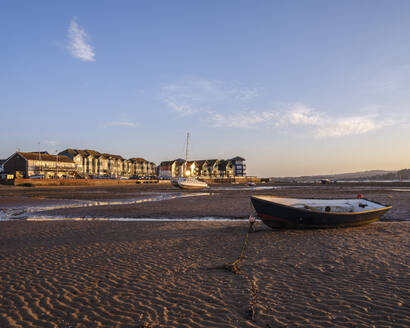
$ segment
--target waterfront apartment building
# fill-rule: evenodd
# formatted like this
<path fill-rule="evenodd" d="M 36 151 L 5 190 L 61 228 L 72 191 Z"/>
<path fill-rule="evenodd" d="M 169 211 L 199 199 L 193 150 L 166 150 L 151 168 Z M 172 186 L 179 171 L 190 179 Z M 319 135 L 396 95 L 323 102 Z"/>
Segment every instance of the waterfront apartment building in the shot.
<path fill-rule="evenodd" d="M 8 158 L 3 164 L 4 172 L 12 175 L 17 178 L 43 177 L 46 178 L 109 178 L 152 177 L 156 176 L 156 164 L 139 157 L 137 158 L 125 159 L 119 155 L 100 153 L 93 150 L 67 149 L 56 155 L 51 155 L 46 152 L 17 152 Z"/>
<path fill-rule="evenodd" d="M 192 161 L 186 162 L 181 158 L 171 161 L 165 161 L 160 164 L 158 168 L 155 164 L 140 157 L 134 157 L 129 159 L 125 159 L 119 155 L 98 152 L 98 151 L 86 149 L 74 149 L 70 148 L 61 152 L 57 155 L 51 155 L 46 152 L 17 152 L 8 158 L 3 164 L 5 173 L 12 174 L 16 177 L 27 178 L 34 176 L 49 178 L 131 178 L 154 177 L 158 175 L 164 177 L 177 177 L 192 176 L 208 178 L 222 178 L 245 177 L 246 173 L 245 159 L 238 156 L 228 160 L 220 159 L 212 159 Z"/>
<path fill-rule="evenodd" d="M 152 177 L 156 176 L 156 164 L 139 157 L 138 158 L 134 157 L 129 159 L 125 159 L 119 155 L 98 152 L 93 150 L 67 149 L 59 153 L 59 155 L 64 155 L 72 159 L 76 166 L 76 169 L 80 176 L 87 178 L 91 177 L 96 178 L 140 177 Z"/>
<path fill-rule="evenodd" d="M 72 159 L 68 158 L 67 156 L 57 155 L 51 155 L 46 152 L 16 152 L 7 159 L 4 163 L 4 172 L 12 175 L 17 178 L 28 178 L 34 176 L 48 178 L 74 178 L 77 174 L 75 165 Z"/>
<path fill-rule="evenodd" d="M 238 156 L 231 159 L 230 160 L 231 164 L 232 163 L 234 171 L 234 175 L 237 176 L 246 176 L 246 168 L 245 159 L 241 157 Z"/>
<path fill-rule="evenodd" d="M 177 159 L 173 161 L 163 161 L 159 166 L 159 176 L 168 177 L 176 177 L 193 176 L 207 178 L 223 178 L 242 177 L 246 176 L 246 170 L 245 159 L 241 157 L 237 157 L 227 160 L 221 160 L 215 159 L 191 161 L 186 162 L 182 159 Z"/>

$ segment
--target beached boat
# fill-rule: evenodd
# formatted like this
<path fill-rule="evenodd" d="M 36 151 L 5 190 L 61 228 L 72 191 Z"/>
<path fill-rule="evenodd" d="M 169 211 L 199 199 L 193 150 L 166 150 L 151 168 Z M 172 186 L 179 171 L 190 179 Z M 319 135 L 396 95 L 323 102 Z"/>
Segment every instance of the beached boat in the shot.
<path fill-rule="evenodd" d="M 268 226 L 274 228 L 326 228 L 356 226 L 374 222 L 380 219 L 383 214 L 391 208 L 391 206 L 385 205 L 362 198 L 358 199 L 306 199 L 288 198 L 272 196 L 252 196 L 251 201 L 258 217 Z"/>
<path fill-rule="evenodd" d="M 208 188 L 208 184 L 205 182 L 197 179 L 193 177 L 190 177 L 186 178 L 180 178 L 177 180 L 176 181 L 179 188 L 186 189 L 201 189 Z"/>
<path fill-rule="evenodd" d="M 189 133 L 187 133 L 186 146 L 186 152 L 185 161 L 183 167 L 183 173 L 184 177 L 181 177 L 177 179 L 171 181 L 172 185 L 184 189 L 201 189 L 208 188 L 208 184 L 205 182 L 198 179 L 193 176 L 190 175 L 194 174 L 187 168 L 188 158 Z"/>

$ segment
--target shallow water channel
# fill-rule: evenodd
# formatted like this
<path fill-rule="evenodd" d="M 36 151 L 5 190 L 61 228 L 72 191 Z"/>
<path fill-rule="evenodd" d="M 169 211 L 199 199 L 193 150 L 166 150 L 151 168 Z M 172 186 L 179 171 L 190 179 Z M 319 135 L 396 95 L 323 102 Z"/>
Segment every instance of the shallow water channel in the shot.
<path fill-rule="evenodd" d="M 6 206 L 0 209 L 0 221 L 13 220 L 64 220 L 68 219 L 73 220 L 107 220 L 122 221 L 145 220 L 152 220 L 148 218 L 98 218 L 75 218 L 56 216 L 51 216 L 41 215 L 41 212 L 59 209 L 94 207 L 106 206 L 129 205 L 147 202 L 151 202 L 175 199 L 180 198 L 203 196 L 211 195 L 211 192 L 195 193 L 180 193 L 161 193 L 123 199 L 107 200 L 91 200 L 87 201 L 81 200 L 72 200 L 60 199 L 62 200 L 51 199 L 41 205 L 27 206 L 28 205 L 9 207 Z M 192 218 L 198 220 L 203 218 Z M 160 219 L 151 219 L 155 221 Z M 165 218 L 160 220 L 167 220 Z M 205 221 L 208 218 L 204 218 Z"/>

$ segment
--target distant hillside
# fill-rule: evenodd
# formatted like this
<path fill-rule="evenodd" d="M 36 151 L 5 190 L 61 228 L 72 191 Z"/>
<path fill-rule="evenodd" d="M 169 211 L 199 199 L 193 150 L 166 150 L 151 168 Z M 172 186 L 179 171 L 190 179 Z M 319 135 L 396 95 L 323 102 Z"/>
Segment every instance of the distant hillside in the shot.
<path fill-rule="evenodd" d="M 309 176 L 291 177 L 271 178 L 275 181 L 298 181 L 300 182 L 315 181 L 323 179 L 329 179 L 334 181 L 353 180 L 410 180 L 410 169 L 403 169 L 398 171 L 376 170 L 372 170 L 359 172 L 336 174 L 329 174 Z"/>
<path fill-rule="evenodd" d="M 348 173 L 336 174 L 332 175 L 328 175 L 328 178 L 331 178 L 339 180 L 356 179 L 373 177 L 374 176 L 379 176 L 387 174 L 394 174 L 395 171 L 379 170 L 370 170 L 368 171 L 356 172 Z"/>
<path fill-rule="evenodd" d="M 376 175 L 368 177 L 365 179 L 372 180 L 410 180 L 410 169 L 402 169 L 402 170 Z M 366 178 L 362 178 L 360 180 L 364 179 Z"/>

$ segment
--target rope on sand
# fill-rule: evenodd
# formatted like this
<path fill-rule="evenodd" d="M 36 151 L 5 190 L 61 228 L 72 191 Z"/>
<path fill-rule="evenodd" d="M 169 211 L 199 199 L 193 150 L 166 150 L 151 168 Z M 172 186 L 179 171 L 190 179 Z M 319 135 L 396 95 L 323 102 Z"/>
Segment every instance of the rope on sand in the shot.
<path fill-rule="evenodd" d="M 249 230 L 246 235 L 245 240 L 243 244 L 241 252 L 239 256 L 234 262 L 230 263 L 226 263 L 224 267 L 227 270 L 236 274 L 239 273 L 239 264 L 242 260 L 244 255 L 248 240 Z"/>
<path fill-rule="evenodd" d="M 247 320 L 255 321 L 256 320 L 255 316 L 257 311 L 257 300 L 258 288 L 256 279 L 248 274 L 241 273 L 239 266 L 240 263 L 243 259 L 245 251 L 247 246 L 249 233 L 254 231 L 253 225 L 255 221 L 253 216 L 251 215 L 249 219 L 250 223 L 250 226 L 246 235 L 242 248 L 241 252 L 238 258 L 234 262 L 225 264 L 224 268 L 229 271 L 242 276 L 246 281 L 248 285 L 249 297 L 249 302 L 246 317 Z"/>
<path fill-rule="evenodd" d="M 251 281 L 248 277 L 248 283 L 250 284 L 249 289 L 250 294 L 249 301 L 249 305 L 248 309 L 247 318 L 249 320 L 255 321 L 255 318 L 257 310 L 257 299 L 258 287 L 255 278 L 251 278 L 253 279 Z"/>
<path fill-rule="evenodd" d="M 239 264 L 242 260 L 244 255 L 248 240 L 249 233 L 254 232 L 255 230 L 254 225 L 256 220 L 256 216 L 252 214 L 249 217 L 249 221 L 250 225 L 243 244 L 241 252 L 239 256 L 234 262 L 230 263 L 226 263 L 224 267 L 227 270 L 236 274 L 239 273 Z"/>
<path fill-rule="evenodd" d="M 247 312 L 245 316 L 247 320 L 255 321 L 255 318 L 257 310 L 257 300 L 258 288 L 256 279 L 253 277 L 249 277 L 249 275 L 240 272 L 239 265 L 243 259 L 248 242 L 249 233 L 253 232 L 255 231 L 254 226 L 255 220 L 255 216 L 251 215 L 249 218 L 250 226 L 245 237 L 239 257 L 232 263 L 227 263 L 221 266 L 210 268 L 207 270 L 214 269 L 224 269 L 235 274 L 239 274 L 245 279 L 248 285 L 249 297 L 249 302 Z"/>

